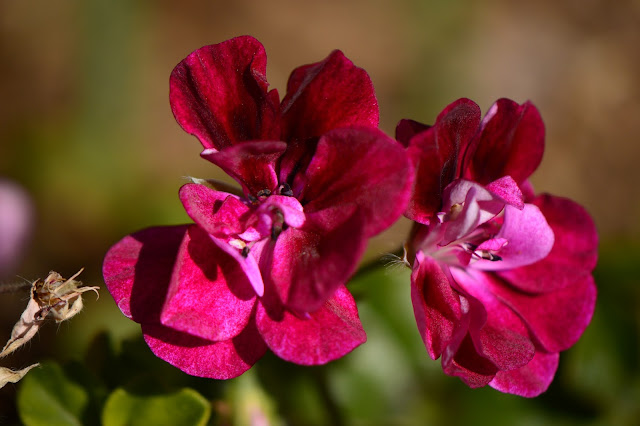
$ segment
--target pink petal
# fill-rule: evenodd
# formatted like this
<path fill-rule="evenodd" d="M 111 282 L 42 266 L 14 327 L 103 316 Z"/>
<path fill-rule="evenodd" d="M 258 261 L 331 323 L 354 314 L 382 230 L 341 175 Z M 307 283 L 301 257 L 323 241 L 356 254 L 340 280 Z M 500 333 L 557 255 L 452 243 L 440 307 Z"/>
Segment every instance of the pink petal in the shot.
<path fill-rule="evenodd" d="M 434 360 L 440 357 L 446 346 L 450 344 L 456 324 L 461 320 L 462 314 L 459 293 L 452 289 L 449 278 L 441 268 L 437 262 L 419 252 L 414 263 L 411 279 L 411 298 L 418 328 L 430 356 Z"/>
<path fill-rule="evenodd" d="M 466 194 L 466 196 L 462 203 L 455 203 L 463 206 L 457 218 L 445 222 L 446 228 L 440 245 L 447 245 L 452 242 L 460 239 L 466 236 L 476 229 L 483 221 L 487 221 L 497 213 L 491 215 L 487 215 L 481 210 L 477 199 L 482 196 L 482 191 L 488 194 L 488 191 L 484 191 L 481 187 L 477 187 L 471 186 Z M 449 200 L 445 206 L 445 211 L 450 211 Z M 447 200 L 454 198 L 445 196 Z"/>
<path fill-rule="evenodd" d="M 554 242 L 554 234 L 538 207 L 532 204 L 526 204 L 522 210 L 509 205 L 505 206 L 504 222 L 496 237 L 505 239 L 509 242 L 498 253 L 502 260 L 497 261 L 479 260 L 473 264 L 473 268 L 485 270 L 502 271 L 534 263 L 546 257 L 552 249 Z"/>
<path fill-rule="evenodd" d="M 276 161 L 286 149 L 286 143 L 278 141 L 250 141 L 240 143 L 222 150 L 207 149 L 202 152 L 201 156 L 215 164 L 241 184 L 245 193 L 255 195 L 260 191 L 266 189 L 274 191 L 278 183 L 278 179 L 275 170 Z"/>
<path fill-rule="evenodd" d="M 500 280 L 498 276 L 494 275 L 489 279 L 484 280 L 484 285 L 520 316 L 527 325 L 538 342 L 549 352 L 557 352 L 568 349 L 578 340 L 590 322 L 594 311 L 596 298 L 596 288 L 592 276 L 581 276 L 572 283 L 556 291 L 539 294 L 528 294 L 517 290 L 507 282 Z M 489 273 L 484 275 L 489 278 Z"/>
<path fill-rule="evenodd" d="M 180 247 L 171 283 L 168 290 L 161 316 L 162 324 L 175 330 L 185 332 L 191 335 L 214 341 L 227 340 L 239 334 L 246 326 L 255 303 L 256 295 L 247 277 L 236 260 L 231 257 L 214 244 L 208 233 L 197 227 L 190 227 Z"/>
<path fill-rule="evenodd" d="M 312 312 L 320 308 L 336 289 L 345 284 L 356 268 L 366 246 L 366 239 L 362 233 L 362 223 L 359 215 L 353 215 L 334 229 L 326 230 L 315 224 L 317 215 L 310 215 L 301 229 L 289 228 L 278 237 L 273 250 L 272 263 L 264 269 L 272 271 L 270 276 L 281 299 L 288 307 L 301 312 Z"/>
<path fill-rule="evenodd" d="M 326 134 L 321 138 L 314 156 L 306 171 L 307 185 L 301 199 L 307 214 L 342 205 L 356 204 L 362 219 L 365 236 L 373 236 L 393 224 L 405 210 L 410 194 L 413 176 L 409 161 L 402 146 L 376 129 L 370 128 L 350 128 L 336 130 Z"/>
<path fill-rule="evenodd" d="M 516 370 L 508 371 L 499 371 L 489 385 L 495 389 L 500 391 L 525 397 L 535 397 L 546 391 L 553 379 L 558 366 L 559 354 L 555 353 L 536 352 L 535 357 L 526 365 Z"/>
<path fill-rule="evenodd" d="M 530 176 L 540 163 L 544 149 L 544 125 L 537 109 L 529 102 L 519 105 L 513 101 L 506 99 L 499 99 L 488 111 L 482 122 L 479 133 L 470 147 L 465 156 L 464 162 L 466 169 L 464 177 L 482 184 L 487 184 L 504 176 L 510 176 L 519 184 Z"/>
<path fill-rule="evenodd" d="M 276 195 L 271 195 L 262 203 L 258 209 L 258 211 L 263 211 L 268 213 L 275 209 L 281 212 L 285 223 L 292 227 L 298 228 L 304 225 L 305 219 L 304 209 L 300 203 L 296 198 L 290 196 Z"/>
<path fill-rule="evenodd" d="M 486 189 L 490 191 L 504 200 L 509 204 L 519 209 L 524 208 L 524 201 L 523 194 L 518 185 L 510 176 L 505 176 L 494 181 L 487 185 Z"/>
<path fill-rule="evenodd" d="M 528 328 L 513 310 L 488 290 L 481 272 L 470 275 L 461 269 L 453 268 L 451 272 L 455 281 L 470 296 L 470 319 L 469 332 L 477 353 L 491 361 L 500 370 L 513 370 L 526 364 L 534 357 L 535 347 L 529 336 Z"/>
<path fill-rule="evenodd" d="M 221 150 L 241 141 L 278 138 L 277 120 L 278 110 L 278 97 L 276 92 L 267 93 L 266 68 L 266 56 L 263 46 L 255 38 L 244 36 L 196 50 L 176 66 L 170 77 L 170 103 L 175 118 L 185 131 L 197 137 L 205 148 Z"/>
<path fill-rule="evenodd" d="M 104 259 L 103 268 L 103 274 L 107 288 L 124 315 L 139 323 L 159 323 L 161 310 L 163 306 L 180 247 L 189 225 L 148 228 L 127 236 L 110 248 Z"/>
<path fill-rule="evenodd" d="M 408 218 L 427 225 L 430 216 L 440 211 L 442 207 L 442 199 L 444 188 L 460 175 L 460 163 L 470 141 L 477 130 L 480 119 L 480 109 L 475 103 L 467 99 L 460 99 L 446 107 L 439 115 L 434 126 L 414 136 L 409 143 L 408 153 L 416 171 L 415 185 L 406 214 Z"/>
<path fill-rule="evenodd" d="M 251 248 L 250 252 L 246 255 L 237 248 L 228 243 L 226 240 L 220 239 L 213 236 L 209 236 L 211 241 L 220 249 L 234 259 L 246 277 L 248 279 L 256 294 L 261 297 L 264 293 L 264 283 L 262 277 L 256 258 L 256 253 L 254 253 L 257 243 Z"/>
<path fill-rule="evenodd" d="M 495 195 L 481 186 L 473 182 L 461 179 L 453 182 L 444 189 L 444 201 L 443 212 L 451 212 L 452 217 L 446 219 L 446 230 L 442 243 L 440 244 L 445 245 L 471 234 L 477 227 L 487 222 L 501 212 L 505 205 L 505 201 Z M 452 213 L 452 208 L 456 205 L 462 205 L 462 210 L 458 213 Z"/>
<path fill-rule="evenodd" d="M 504 238 L 494 238 L 492 239 L 486 240 L 480 244 L 477 248 L 477 250 L 487 250 L 496 252 L 500 250 L 508 244 L 508 240 Z"/>
<path fill-rule="evenodd" d="M 284 98 L 281 105 L 283 116 L 283 141 L 302 140 L 319 137 L 333 129 L 354 125 L 377 127 L 379 119 L 378 106 L 372 82 L 364 70 L 357 67 L 339 51 L 334 51 L 324 61 L 300 67 L 293 71 L 288 81 L 287 94 Z"/>
<path fill-rule="evenodd" d="M 297 316 L 288 311 L 283 311 L 276 315 L 266 309 L 261 302 L 258 306 L 256 318 L 260 333 L 271 350 L 282 359 L 303 365 L 316 365 L 323 364 L 341 357 L 366 341 L 366 335 L 361 324 L 354 299 L 344 286 L 340 286 L 329 300 L 318 310 L 303 318 Z"/>
<path fill-rule="evenodd" d="M 590 275 L 597 262 L 597 252 L 598 238 L 595 226 L 591 218 L 584 208 L 569 199 L 547 195 L 541 195 L 532 202 L 538 206 L 544 215 L 555 236 L 555 241 L 552 249 L 548 256 L 534 264 L 506 271 L 499 273 L 514 286 L 526 292 L 547 292 L 562 288 L 585 276 Z"/>
<path fill-rule="evenodd" d="M 179 196 L 187 213 L 198 225 L 209 233 L 220 237 L 238 234 L 244 232 L 246 227 L 245 222 L 251 209 L 243 203 L 237 196 L 223 192 L 214 190 L 204 185 L 198 184 L 187 184 L 180 187 Z"/>
<path fill-rule="evenodd" d="M 145 341 L 155 355 L 188 374 L 196 376 L 218 379 L 229 379 L 241 375 L 263 356 L 267 348 L 257 329 L 253 317 L 245 329 L 233 339 L 213 342 L 176 331 L 164 326 L 155 324 L 142 324 Z"/>

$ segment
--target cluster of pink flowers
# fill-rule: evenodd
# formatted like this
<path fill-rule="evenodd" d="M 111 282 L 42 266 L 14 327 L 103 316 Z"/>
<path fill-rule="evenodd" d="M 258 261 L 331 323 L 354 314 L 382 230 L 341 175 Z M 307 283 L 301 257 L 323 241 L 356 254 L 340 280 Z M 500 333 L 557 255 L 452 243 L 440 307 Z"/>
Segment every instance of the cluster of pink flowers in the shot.
<path fill-rule="evenodd" d="M 191 375 L 221 379 L 234 378 L 247 370 L 269 349 L 282 359 L 302 365 L 320 365 L 343 356 L 367 340 L 354 299 L 345 286 L 355 271 L 370 238 L 389 227 L 404 214 L 415 223 L 405 246 L 407 263 L 412 266 L 412 299 L 418 328 L 431 358 L 441 357 L 444 371 L 473 387 L 489 385 L 501 391 L 532 397 L 546 390 L 556 371 L 559 352 L 575 343 L 591 319 L 595 302 L 595 287 L 591 274 L 596 262 L 597 234 L 588 213 L 573 201 L 548 195 L 536 195 L 527 179 L 541 161 L 545 130 L 535 106 L 499 99 L 482 121 L 478 106 L 463 98 L 446 107 L 431 127 L 406 119 L 399 123 L 395 140 L 378 130 L 379 113 L 373 86 L 368 74 L 336 50 L 320 62 L 294 69 L 281 102 L 277 90 L 268 90 L 264 47 L 248 35 L 196 50 L 176 66 L 170 78 L 170 103 L 176 120 L 185 131 L 197 137 L 204 149 L 201 155 L 239 182 L 239 189 L 212 180 L 194 179 L 180 189 L 180 199 L 194 224 L 148 228 L 125 237 L 107 252 L 102 270 L 108 288 L 124 315 L 141 324 L 145 341 L 156 355 Z"/>

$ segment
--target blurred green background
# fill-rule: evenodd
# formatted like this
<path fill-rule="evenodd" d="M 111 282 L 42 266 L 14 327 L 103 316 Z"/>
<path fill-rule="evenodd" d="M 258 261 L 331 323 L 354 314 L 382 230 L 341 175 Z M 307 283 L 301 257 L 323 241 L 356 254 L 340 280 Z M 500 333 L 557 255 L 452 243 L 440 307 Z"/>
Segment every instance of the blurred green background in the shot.
<path fill-rule="evenodd" d="M 100 300 L 86 293 L 86 309 L 74 319 L 57 327 L 49 323 L 28 346 L 2 363 L 17 367 L 48 358 L 67 366 L 79 360 L 94 369 L 116 369 L 106 387 L 120 386 L 136 374 L 135 365 L 148 367 L 166 388 L 192 386 L 213 403 L 213 422 L 224 423 L 234 416 L 228 405 L 248 394 L 241 386 L 250 386 L 287 424 L 481 424 L 504 425 L 593 424 L 636 425 L 640 418 L 639 334 L 640 330 L 640 168 L 637 164 L 640 154 L 640 1 L 560 0 L 521 1 L 367 0 L 178 1 L 64 0 L 53 2 L 0 0 L 0 175 L 20 183 L 33 198 L 36 218 L 32 236 L 16 274 L 30 281 L 54 270 L 68 278 L 82 266 L 85 285 L 102 285 Z M 188 219 L 176 195 L 184 176 L 222 177 L 211 164 L 199 158 L 200 144 L 176 125 L 168 104 L 168 77 L 174 66 L 194 49 L 242 34 L 252 34 L 264 44 L 268 55 L 268 80 L 283 96 L 288 75 L 294 67 L 320 60 L 337 48 L 372 76 L 380 104 L 382 129 L 391 135 L 401 117 L 431 123 L 442 108 L 459 97 L 472 98 L 485 110 L 500 96 L 522 102 L 529 99 L 540 109 L 547 131 L 545 158 L 532 180 L 537 190 L 573 198 L 591 211 L 601 235 L 600 260 L 595 273 L 600 294 L 594 318 L 578 345 L 561 355 L 560 369 L 548 393 L 530 401 L 488 389 L 468 390 L 459 380 L 443 375 L 439 362 L 430 361 L 417 332 L 409 298 L 408 271 L 391 268 L 358 278 L 352 285 L 370 341 L 345 358 L 323 367 L 301 368 L 267 355 L 245 379 L 226 382 L 190 378 L 152 356 L 141 341 L 139 327 L 122 317 L 101 281 L 101 261 L 109 246 L 128 233 L 152 225 L 185 223 Z M 0 340 L 5 341 L 26 303 L 26 292 L 0 295 Z M 408 227 L 405 221 L 372 242 L 369 259 L 398 248 Z M 17 423 L 15 398 L 19 384 L 0 389 L 0 422 Z"/>

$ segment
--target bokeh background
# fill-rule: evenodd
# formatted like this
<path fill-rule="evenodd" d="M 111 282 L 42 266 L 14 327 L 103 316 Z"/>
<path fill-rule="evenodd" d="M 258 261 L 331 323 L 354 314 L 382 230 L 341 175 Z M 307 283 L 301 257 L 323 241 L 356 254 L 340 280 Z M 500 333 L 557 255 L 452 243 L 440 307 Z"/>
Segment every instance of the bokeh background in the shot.
<path fill-rule="evenodd" d="M 594 320 L 578 344 L 562 355 L 557 378 L 547 393 L 533 401 L 503 394 L 491 389 L 469 390 L 459 380 L 443 375 L 439 363 L 429 360 L 416 329 L 409 298 L 408 271 L 390 268 L 361 277 L 352 285 L 370 341 L 345 358 L 324 367 L 302 369 L 267 355 L 252 372 L 252 385 L 270 402 L 274 415 L 291 424 L 490 424 L 494 425 L 579 424 L 635 424 L 640 418 L 640 195 L 640 1 L 632 0 L 447 1 L 443 0 L 286 0 L 182 1 L 62 0 L 54 2 L 0 0 L 0 176 L 21 185 L 31 198 L 33 209 L 32 231 L 19 261 L 0 278 L 4 284 L 29 281 L 55 270 L 68 277 L 84 266 L 82 278 L 87 285 L 102 285 L 100 300 L 87 293 L 85 311 L 68 323 L 47 325 L 28 347 L 3 361 L 3 365 L 19 366 L 49 358 L 59 363 L 90 363 L 104 353 L 98 344 L 107 340 L 115 355 L 131 348 L 135 355 L 127 365 L 120 359 L 111 387 L 124 386 L 138 365 L 155 366 L 170 386 L 193 386 L 213 402 L 215 422 L 223 424 L 231 419 L 226 399 L 234 383 L 191 378 L 153 358 L 140 341 L 139 327 L 122 317 L 101 281 L 101 261 L 109 246 L 128 233 L 151 225 L 187 223 L 188 219 L 176 195 L 184 176 L 221 177 L 212 165 L 199 158 L 200 144 L 176 125 L 168 104 L 168 77 L 174 66 L 194 49 L 242 34 L 255 35 L 265 46 L 268 57 L 268 80 L 282 95 L 292 68 L 321 60 L 334 49 L 341 49 L 351 60 L 368 71 L 376 88 L 381 110 L 381 128 L 391 135 L 401 117 L 431 123 L 442 108 L 459 97 L 473 98 L 485 111 L 499 97 L 531 101 L 540 109 L 547 131 L 545 157 L 533 180 L 537 190 L 573 198 L 591 211 L 600 233 L 600 261 L 595 273 L 600 292 Z M 28 299 L 24 291 L 0 294 L 0 340 L 5 341 Z M 403 222 L 374 242 L 367 256 L 372 259 L 399 246 L 407 227 Z M 17 422 L 15 398 L 19 383 L 0 390 L 0 423 Z"/>

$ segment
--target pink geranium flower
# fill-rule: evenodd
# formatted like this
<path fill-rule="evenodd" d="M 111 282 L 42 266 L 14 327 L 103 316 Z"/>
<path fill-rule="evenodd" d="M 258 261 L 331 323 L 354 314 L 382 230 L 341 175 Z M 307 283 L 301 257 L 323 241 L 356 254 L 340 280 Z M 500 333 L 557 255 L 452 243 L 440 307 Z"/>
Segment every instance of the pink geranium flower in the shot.
<path fill-rule="evenodd" d="M 412 265 L 412 301 L 418 327 L 428 352 L 433 359 L 441 357 L 444 373 L 459 377 L 472 388 L 488 385 L 501 391 L 531 397 L 545 391 L 553 379 L 558 363 L 558 354 L 575 343 L 591 320 L 595 304 L 596 288 L 591 274 L 597 260 L 597 234 L 591 218 L 581 206 L 567 199 L 548 195 L 535 195 L 527 179 L 540 163 L 544 147 L 544 127 L 537 109 L 528 102 L 521 105 L 507 99 L 498 99 L 481 122 L 479 106 L 467 99 L 460 99 L 447 107 L 431 127 L 407 120 L 400 121 L 396 138 L 404 143 L 416 169 L 415 188 L 405 215 L 416 222 L 405 250 Z"/>
<path fill-rule="evenodd" d="M 194 51 L 174 69 L 169 83 L 172 112 L 183 129 L 197 137 L 205 148 L 201 156 L 223 169 L 243 187 L 235 191 L 211 181 L 197 179 L 181 188 L 180 198 L 195 225 L 150 228 L 125 237 L 107 252 L 103 269 L 106 284 L 124 314 L 140 324 L 147 343 L 156 355 L 192 375 L 224 379 L 241 375 L 269 349 L 285 360 L 306 365 L 322 364 L 342 356 L 366 340 L 353 298 L 345 286 L 363 253 L 368 239 L 391 225 L 405 210 L 414 176 L 403 146 L 377 130 L 378 108 L 371 81 L 365 71 L 356 67 L 338 50 L 323 61 L 294 69 L 288 82 L 287 93 L 281 103 L 275 90 L 267 91 L 266 58 L 263 46 L 252 37 L 240 37 Z"/>

